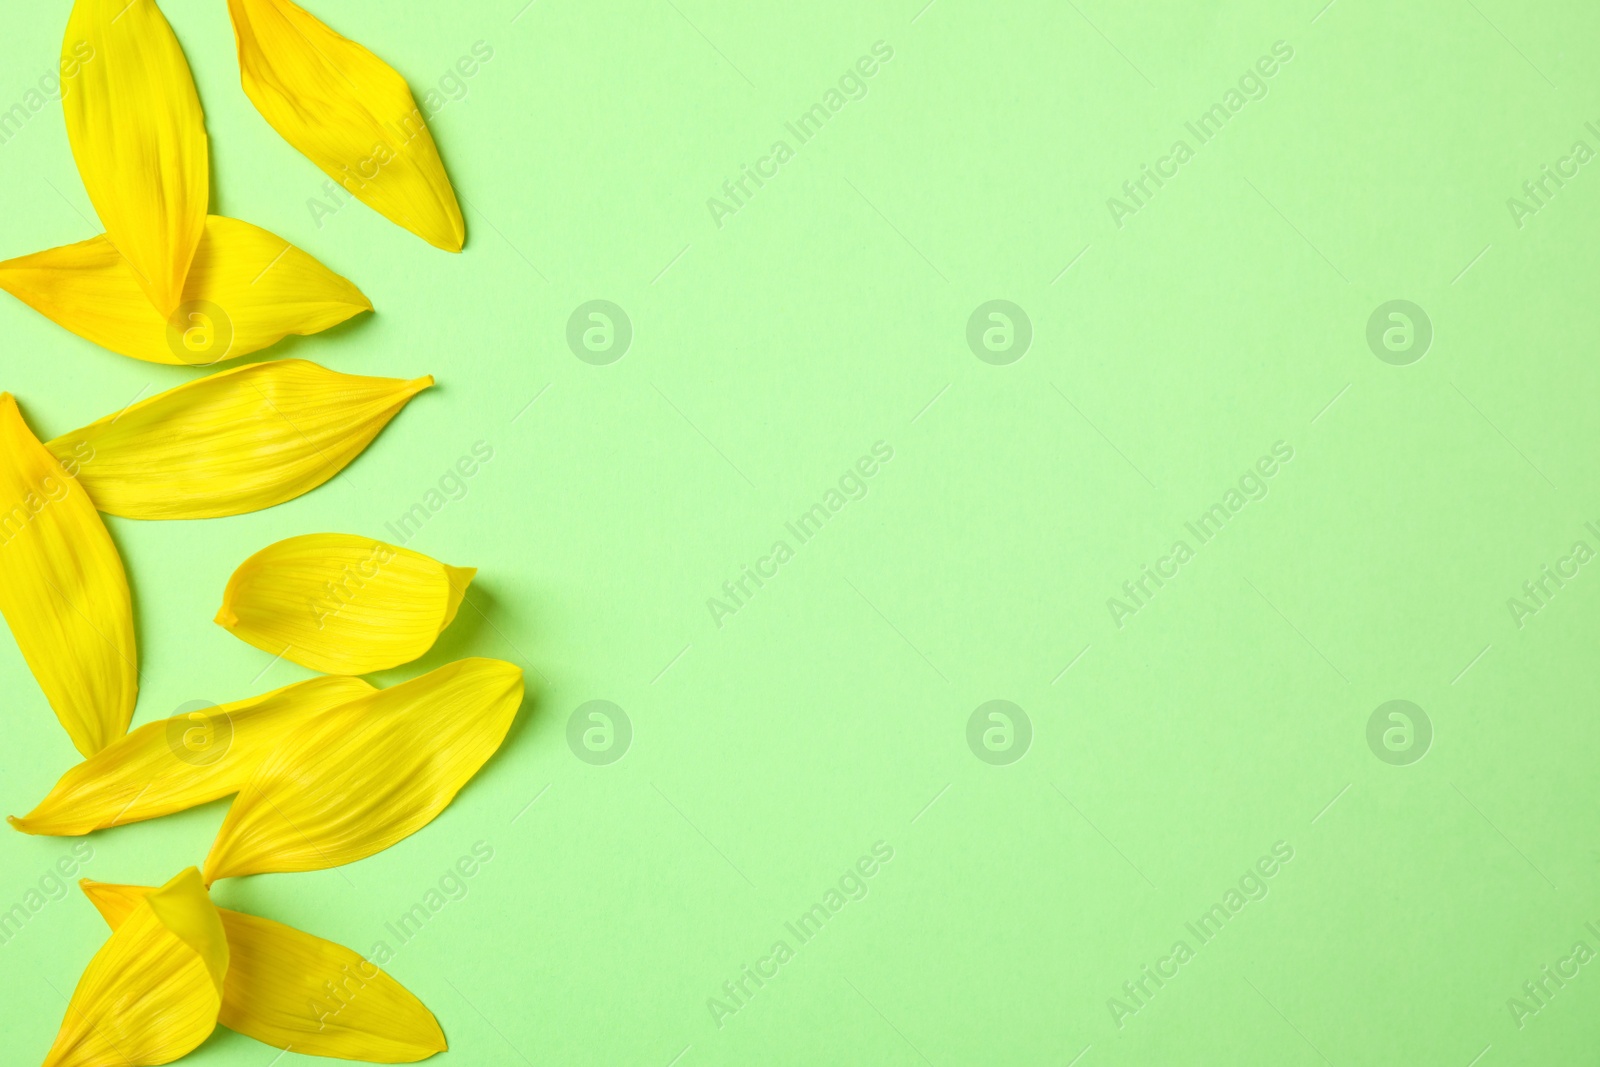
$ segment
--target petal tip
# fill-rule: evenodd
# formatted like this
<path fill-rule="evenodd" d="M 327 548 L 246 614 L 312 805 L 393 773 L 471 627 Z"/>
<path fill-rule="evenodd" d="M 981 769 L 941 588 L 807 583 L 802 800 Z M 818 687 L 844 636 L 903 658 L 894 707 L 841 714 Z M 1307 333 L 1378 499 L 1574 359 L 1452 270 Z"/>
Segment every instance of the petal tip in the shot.
<path fill-rule="evenodd" d="M 229 606 L 224 604 L 219 610 L 214 618 L 214 622 L 218 625 L 230 630 L 237 626 L 239 620 L 237 616 Z"/>

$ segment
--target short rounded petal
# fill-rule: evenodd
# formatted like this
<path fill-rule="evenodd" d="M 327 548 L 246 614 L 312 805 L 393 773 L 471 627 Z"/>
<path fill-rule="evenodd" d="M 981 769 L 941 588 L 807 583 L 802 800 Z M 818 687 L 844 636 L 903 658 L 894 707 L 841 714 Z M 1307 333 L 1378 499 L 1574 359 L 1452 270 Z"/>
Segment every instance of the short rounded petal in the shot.
<path fill-rule="evenodd" d="M 229 579 L 216 622 L 241 639 L 269 653 L 324 673 L 358 675 L 393 668 L 423 656 L 454 617 L 475 570 L 448 566 L 422 554 L 369 538 L 343 534 L 308 534 L 277 542 L 247 559 Z"/>

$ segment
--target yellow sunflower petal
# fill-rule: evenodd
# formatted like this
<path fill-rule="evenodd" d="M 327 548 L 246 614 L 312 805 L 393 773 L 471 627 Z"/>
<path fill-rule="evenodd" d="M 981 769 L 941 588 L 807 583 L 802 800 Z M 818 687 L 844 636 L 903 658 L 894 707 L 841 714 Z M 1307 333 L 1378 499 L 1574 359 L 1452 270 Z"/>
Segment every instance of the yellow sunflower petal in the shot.
<path fill-rule="evenodd" d="M 308 726 L 266 758 L 233 802 L 205 864 L 205 882 L 256 873 L 307 871 L 342 865 L 375 854 L 421 828 L 438 815 L 499 747 L 523 699 L 523 673 L 512 664 L 488 659 L 466 659 L 356 701 Z"/>
<path fill-rule="evenodd" d="M 324 330 L 372 308 L 365 296 L 352 284 L 279 237 L 248 223 L 220 216 L 210 216 L 184 287 L 182 304 L 171 317 L 160 314 L 146 296 L 133 269 L 105 235 L 0 263 L 0 287 L 63 327 L 96 344 L 132 358 L 169 365 L 208 366 L 266 348 L 289 334 L 309 335 Z"/>
<path fill-rule="evenodd" d="M 47 443 L 54 455 L 77 465 L 77 477 L 101 512 L 137 519 L 192 519 L 235 515 L 274 506 L 318 487 L 349 464 L 412 397 L 433 384 L 432 377 L 406 380 L 344 375 L 303 360 L 278 360 L 219 372 L 167 391 Z"/>
<path fill-rule="evenodd" d="M 89 757 L 125 734 L 133 712 L 138 684 L 130 592 L 118 551 L 88 495 L 26 426 L 13 396 L 0 393 L 0 609 L 36 679 L 79 752 Z"/>
<path fill-rule="evenodd" d="M 299 683 L 260 696 L 143 725 L 67 772 L 39 805 L 26 817 L 7 819 L 16 830 L 35 835 L 72 836 L 167 815 L 238 792 L 266 755 L 313 718 L 376 690 L 358 678 L 322 677 Z"/>
<path fill-rule="evenodd" d="M 168 23 L 153 0 L 75 0 L 63 45 L 63 69 L 77 72 L 64 81 L 62 101 L 70 144 L 84 185 L 113 245 L 127 258 L 138 284 L 163 318 L 181 304 L 184 283 L 204 228 L 209 196 L 208 146 L 201 107 L 187 61 Z M 89 63 L 79 60 L 84 44 L 93 49 Z"/>
<path fill-rule="evenodd" d="M 222 908 L 218 908 L 231 956 L 220 1016 L 223 1025 L 272 1046 L 306 1054 L 384 1063 L 415 1062 L 447 1050 L 446 1040 L 433 1014 L 397 981 L 352 950 L 277 922 Z M 115 931 L 150 890 L 144 887 L 112 885 L 83 880 L 79 885 Z"/>
<path fill-rule="evenodd" d="M 152 890 L 150 887 L 104 883 L 85 878 L 79 880 L 79 887 L 114 932 L 118 930 Z"/>
<path fill-rule="evenodd" d="M 352 194 L 389 219 L 445 251 L 460 252 L 466 233 L 459 205 L 423 115 L 403 77 L 361 45 L 343 37 L 290 0 L 229 0 L 244 90 L 261 114 L 288 142 Z"/>
<path fill-rule="evenodd" d="M 87 967 L 71 999 L 61 1028 L 43 1067 L 141 1067 L 171 1063 L 199 1046 L 216 1027 L 229 963 L 229 950 L 222 923 L 194 868 L 190 868 L 161 888 L 150 892 L 133 906 Z"/>
<path fill-rule="evenodd" d="M 252 556 L 231 576 L 215 621 L 242 640 L 273 655 L 324 673 L 358 675 L 393 668 L 424 655 L 453 618 L 475 569 L 450 567 L 419 553 L 368 538 L 342 534 L 310 534 L 279 541 Z"/>

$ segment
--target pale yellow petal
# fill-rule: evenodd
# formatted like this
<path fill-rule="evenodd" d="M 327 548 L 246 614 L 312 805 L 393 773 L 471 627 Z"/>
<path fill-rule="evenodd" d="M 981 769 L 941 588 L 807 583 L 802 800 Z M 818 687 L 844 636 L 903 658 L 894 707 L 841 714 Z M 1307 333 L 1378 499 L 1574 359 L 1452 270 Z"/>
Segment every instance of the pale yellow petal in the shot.
<path fill-rule="evenodd" d="M 265 756 L 316 717 L 376 690 L 359 678 L 325 677 L 301 682 L 264 695 L 145 724 L 68 771 L 29 816 L 7 819 L 14 828 L 28 834 L 72 836 L 167 815 L 238 792 Z"/>
<path fill-rule="evenodd" d="M 256 352 L 291 334 L 313 335 L 372 307 L 360 290 L 309 255 L 267 231 L 237 219 L 210 216 L 183 290 L 182 305 L 169 317 L 159 313 L 146 296 L 133 269 L 105 236 L 0 263 L 0 287 L 63 327 L 106 349 L 147 362 L 204 367 Z"/>
<path fill-rule="evenodd" d="M 43 1067 L 143 1067 L 170 1063 L 198 1047 L 216 1027 L 229 965 L 228 943 L 220 918 L 192 867 L 161 888 L 148 893 L 132 907 L 87 967 L 71 999 L 61 1028 Z"/>
<path fill-rule="evenodd" d="M 205 864 L 206 882 L 255 873 L 317 870 L 353 862 L 389 847 L 433 820 L 500 746 L 522 701 L 523 673 L 512 664 L 488 659 L 467 659 L 356 701 L 319 719 L 269 756 L 233 802 Z"/>
<path fill-rule="evenodd" d="M 223 371 L 161 393 L 50 442 L 47 447 L 64 462 L 76 463 L 78 480 L 102 512 L 137 519 L 197 519 L 240 514 L 274 506 L 318 487 L 349 464 L 411 398 L 434 383 L 432 377 L 404 380 L 340 374 L 303 360 L 279 360 Z"/>
<path fill-rule="evenodd" d="M 448 1048 L 434 1015 L 396 980 L 350 949 L 267 919 L 218 908 L 231 955 L 220 1015 L 221 1024 L 269 1045 L 305 1054 L 384 1063 L 417 1062 Z M 103 884 L 85 880 L 79 884 L 113 929 L 118 928 L 150 890 L 144 887 Z"/>
<path fill-rule="evenodd" d="M 228 0 L 236 35 L 243 87 L 261 114 L 287 141 L 353 195 L 393 221 L 445 251 L 460 252 L 466 234 L 460 208 L 425 119 L 403 77 L 361 45 L 343 37 L 290 0 Z"/>
<path fill-rule="evenodd" d="M 242 564 L 229 580 L 215 621 L 234 635 L 264 651 L 321 672 L 356 675 L 393 668 L 424 655 L 453 618 L 475 570 L 449 567 L 417 552 L 364 537 L 341 534 L 312 534 L 286 539 L 261 550 Z"/>
<path fill-rule="evenodd" d="M 27 427 L 12 395 L 0 393 L 0 608 L 32 672 L 80 754 L 91 756 L 125 734 L 133 712 L 138 684 L 130 592 L 118 551 L 87 493 Z"/>
<path fill-rule="evenodd" d="M 61 51 L 63 68 L 62 101 L 70 144 L 86 189 L 113 245 L 126 257 L 139 284 L 161 316 L 169 315 L 181 304 L 184 283 L 204 228 L 209 198 L 208 146 L 202 110 L 184 53 L 154 0 L 75 0 Z"/>

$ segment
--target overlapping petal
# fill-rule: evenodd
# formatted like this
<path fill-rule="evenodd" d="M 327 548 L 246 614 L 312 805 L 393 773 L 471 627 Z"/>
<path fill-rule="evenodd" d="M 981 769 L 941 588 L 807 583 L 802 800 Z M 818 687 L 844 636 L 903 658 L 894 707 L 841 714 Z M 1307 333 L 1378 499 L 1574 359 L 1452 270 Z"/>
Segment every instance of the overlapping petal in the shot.
<path fill-rule="evenodd" d="M 64 728 L 82 755 L 91 756 L 125 734 L 135 706 L 138 681 L 130 592 L 119 553 L 86 492 L 27 426 L 13 396 L 0 393 L 0 608 L 25 658 Z"/>
<path fill-rule="evenodd" d="M 306 1054 L 384 1063 L 416 1062 L 448 1049 L 445 1038 L 433 1014 L 400 983 L 354 951 L 278 922 L 218 907 L 231 956 L 219 1017 L 222 1025 L 270 1045 Z M 100 883 L 85 879 L 79 885 L 114 930 L 121 926 L 151 890 L 145 887 Z"/>
<path fill-rule="evenodd" d="M 274 543 L 246 560 L 229 580 L 215 621 L 237 637 L 269 653 L 324 673 L 359 675 L 399 666 L 423 655 L 454 618 L 476 569 L 451 567 L 419 553 L 372 539 L 343 534 L 310 534 Z"/>
<path fill-rule="evenodd" d="M 318 487 L 349 464 L 412 397 L 433 384 L 432 376 L 410 380 L 344 375 L 303 360 L 279 360 L 226 370 L 166 391 L 48 443 L 54 455 L 79 463 L 77 477 L 101 512 L 137 519 L 192 519 L 234 515 L 274 506 Z"/>
<path fill-rule="evenodd" d="M 316 717 L 376 690 L 356 677 L 323 677 L 291 685 L 267 694 L 145 724 L 68 771 L 28 816 L 7 819 L 20 832 L 39 835 L 72 836 L 167 815 L 239 792 L 265 756 Z"/>
<path fill-rule="evenodd" d="M 289 0 L 229 0 L 244 90 L 261 114 L 287 141 L 352 194 L 394 222 L 446 251 L 460 252 L 466 232 L 458 202 L 423 115 L 402 76 L 360 44 L 347 39 Z"/>
<path fill-rule="evenodd" d="M 357 288 L 306 253 L 262 228 L 229 217 L 209 216 L 183 290 L 181 305 L 172 316 L 161 315 L 150 302 L 133 268 L 105 235 L 0 263 L 0 287 L 61 326 L 102 347 L 146 362 L 206 367 L 266 348 L 290 334 L 306 335 L 325 330 L 373 307 Z"/>
<path fill-rule="evenodd" d="M 185 281 L 205 226 L 209 196 L 209 159 L 203 114 L 187 61 L 168 23 L 153 0 L 76 0 L 69 19 L 62 50 L 63 70 L 73 71 L 63 82 L 62 101 L 71 148 L 90 199 L 105 226 L 110 243 L 126 258 L 138 284 L 163 319 L 181 304 Z M 93 60 L 81 62 L 85 45 Z"/>
<path fill-rule="evenodd" d="M 190 868 L 134 904 L 87 967 L 71 999 L 61 1028 L 43 1067 L 141 1067 L 171 1063 L 199 1046 L 216 1027 L 229 965 L 229 947 L 222 923 L 194 868 Z"/>
<path fill-rule="evenodd" d="M 501 744 L 523 699 L 523 673 L 513 664 L 487 659 L 466 659 L 353 702 L 308 726 L 267 757 L 233 802 L 205 863 L 205 882 L 257 873 L 317 870 L 349 863 L 379 852 L 426 825 L 444 809 Z"/>

